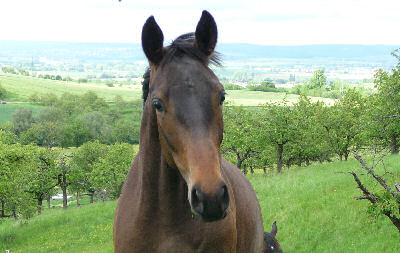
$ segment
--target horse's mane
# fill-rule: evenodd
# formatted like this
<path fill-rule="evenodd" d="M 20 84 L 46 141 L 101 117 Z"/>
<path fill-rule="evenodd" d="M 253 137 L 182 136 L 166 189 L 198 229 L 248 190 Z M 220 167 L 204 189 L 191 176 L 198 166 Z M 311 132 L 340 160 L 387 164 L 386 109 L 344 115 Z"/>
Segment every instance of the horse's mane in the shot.
<path fill-rule="evenodd" d="M 220 53 L 214 51 L 214 52 L 209 59 L 200 49 L 194 45 L 195 37 L 195 33 L 187 33 L 181 35 L 174 40 L 166 49 L 166 53 L 161 63 L 163 65 L 183 56 L 188 56 L 194 59 L 199 61 L 205 65 L 211 64 L 217 66 L 221 66 Z M 143 76 L 144 79 L 142 83 L 142 90 L 143 92 L 142 97 L 145 103 L 147 98 L 149 90 L 150 74 L 150 68 L 147 68 Z"/>

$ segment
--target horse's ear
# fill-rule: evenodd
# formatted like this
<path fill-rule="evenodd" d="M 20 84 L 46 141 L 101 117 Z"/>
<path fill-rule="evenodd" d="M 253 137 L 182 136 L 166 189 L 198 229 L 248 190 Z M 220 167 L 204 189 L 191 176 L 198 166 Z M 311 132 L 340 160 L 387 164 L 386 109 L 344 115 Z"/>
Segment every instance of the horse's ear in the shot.
<path fill-rule="evenodd" d="M 143 27 L 142 32 L 142 47 L 145 54 L 147 58 L 151 64 L 158 65 L 161 61 L 163 57 L 163 43 L 164 37 L 162 31 L 156 22 L 153 16 L 150 16 L 146 21 Z"/>
<path fill-rule="evenodd" d="M 276 236 L 276 235 L 278 231 L 277 224 L 276 226 L 276 221 L 274 221 L 272 227 L 271 233 L 275 238 Z"/>
<path fill-rule="evenodd" d="M 209 12 L 208 12 L 204 10 L 200 19 L 200 20 L 197 25 L 195 33 L 195 42 L 198 48 L 204 53 L 208 56 L 210 56 L 213 52 L 215 48 L 217 41 L 217 27 L 214 19 Z"/>

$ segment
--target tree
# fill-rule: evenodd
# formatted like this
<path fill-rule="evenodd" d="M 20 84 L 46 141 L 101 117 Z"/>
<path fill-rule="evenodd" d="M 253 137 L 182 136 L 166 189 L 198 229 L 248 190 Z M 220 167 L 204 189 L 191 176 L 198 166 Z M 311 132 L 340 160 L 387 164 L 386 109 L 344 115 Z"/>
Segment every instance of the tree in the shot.
<path fill-rule="evenodd" d="M 228 159 L 232 161 L 236 160 L 236 166 L 246 174 L 247 170 L 245 166 L 245 161 L 262 152 L 258 135 L 259 133 L 254 116 L 254 112 L 250 112 L 249 110 L 242 107 L 226 106 L 224 109 L 224 138 L 221 147 L 221 151 L 226 155 Z"/>
<path fill-rule="evenodd" d="M 80 117 L 90 131 L 90 134 L 91 140 L 100 140 L 103 142 L 108 143 L 110 139 L 110 129 L 105 120 L 102 113 L 97 111 L 93 111 L 84 114 Z"/>
<path fill-rule="evenodd" d="M 75 119 L 71 120 L 65 128 L 64 133 L 63 139 L 61 145 L 63 147 L 68 147 L 73 146 L 78 147 L 82 145 L 84 143 L 90 140 L 90 130 L 82 119 Z"/>
<path fill-rule="evenodd" d="M 260 130 L 262 133 L 262 138 L 266 145 L 272 145 L 276 150 L 276 155 L 277 173 L 280 173 L 283 166 L 283 162 L 284 148 L 288 143 L 292 142 L 295 136 L 296 131 L 296 127 L 294 119 L 294 113 L 293 108 L 288 105 L 285 100 L 282 104 L 274 104 L 270 103 L 263 106 L 262 114 L 260 117 L 262 126 Z"/>
<path fill-rule="evenodd" d="M 79 191 L 89 191 L 91 198 L 90 202 L 93 203 L 93 197 L 96 190 L 93 181 L 92 172 L 94 168 L 94 165 L 98 162 L 100 158 L 106 156 L 108 149 L 107 145 L 101 144 L 98 140 L 93 142 L 88 142 L 84 144 L 75 152 L 73 157 L 71 161 L 71 168 L 74 172 L 75 189 L 79 196 Z M 112 165 L 109 169 L 115 169 Z"/>
<path fill-rule="evenodd" d="M 293 109 L 294 123 L 296 127 L 295 134 L 292 142 L 288 144 L 289 158 L 289 164 L 296 161 L 299 166 L 301 166 L 302 162 L 306 162 L 306 165 L 310 165 L 310 161 L 319 161 L 321 162 L 329 158 L 330 149 L 327 140 L 325 131 L 317 115 L 325 112 L 325 105 L 321 102 L 312 103 L 310 99 L 305 96 L 300 96 L 299 101 L 293 105 Z"/>
<path fill-rule="evenodd" d="M 11 121 L 14 127 L 13 128 L 16 134 L 18 135 L 23 132 L 30 128 L 34 120 L 31 110 L 25 107 L 22 107 L 14 112 L 12 115 L 12 121 Z"/>
<path fill-rule="evenodd" d="M 121 142 L 133 144 L 138 144 L 139 142 L 139 135 L 140 137 L 139 129 L 132 124 L 132 122 L 128 122 L 124 120 L 121 120 L 116 122 L 112 130 L 112 140 L 114 143 Z"/>
<path fill-rule="evenodd" d="M 15 144 L 9 145 L 0 143 L 0 191 L 1 213 L 1 217 L 8 217 L 13 216 L 16 220 L 20 215 L 24 218 L 31 218 L 35 209 L 35 203 L 32 201 L 31 194 L 27 192 L 28 187 L 32 174 L 29 172 L 33 165 L 31 155 L 32 146 L 23 146 L 19 144 Z M 5 213 L 10 212 L 10 215 Z"/>
<path fill-rule="evenodd" d="M 383 189 L 378 191 L 371 192 L 361 181 L 358 176 L 354 171 L 348 173 L 353 174 L 353 177 L 357 184 L 359 189 L 362 191 L 363 195 L 355 198 L 356 200 L 360 200 L 364 199 L 369 200 L 371 204 L 369 209 L 369 213 L 375 216 L 375 218 L 382 214 L 388 217 L 393 224 L 398 230 L 400 233 L 400 184 L 396 181 L 394 174 L 389 174 L 393 177 L 385 179 L 381 176 L 375 171 L 377 167 L 381 161 L 369 167 L 366 162 L 362 159 L 360 155 L 354 152 L 354 157 L 359 161 L 362 167 L 367 173 L 371 177 L 375 180 L 375 186 L 377 182 Z M 394 187 L 392 188 L 389 182 L 393 183 Z M 399 180 L 398 176 L 397 180 Z"/>
<path fill-rule="evenodd" d="M 391 73 L 381 70 L 376 73 L 374 82 L 377 92 L 370 101 L 371 103 L 370 109 L 371 117 L 371 129 L 374 138 L 382 139 L 384 145 L 390 147 L 392 155 L 399 153 L 400 141 L 400 66 L 400 57 L 397 50 L 391 54 L 399 60 L 396 66 Z"/>
<path fill-rule="evenodd" d="M 33 124 L 31 128 L 24 132 L 20 135 L 21 143 L 26 144 L 33 143 L 39 146 L 45 146 L 50 149 L 55 146 L 59 146 L 62 144 L 64 136 L 64 125 L 56 122 L 50 122 L 46 121 L 41 123 Z"/>
<path fill-rule="evenodd" d="M 314 71 L 313 75 L 308 84 L 308 88 L 311 89 L 325 88 L 326 83 L 327 79 L 324 73 L 324 70 L 317 70 L 315 71 Z"/>
<path fill-rule="evenodd" d="M 54 123 L 59 122 L 63 122 L 64 120 L 64 112 L 60 109 L 53 106 L 49 106 L 51 107 L 46 107 L 42 109 L 36 114 L 34 118 L 36 123 L 52 122 Z"/>
<path fill-rule="evenodd" d="M 32 159 L 32 164 L 29 168 L 28 174 L 30 175 L 26 191 L 34 196 L 32 197 L 37 200 L 37 206 L 38 214 L 41 214 L 42 208 L 42 204 L 43 200 L 47 199 L 53 192 L 54 187 L 58 184 L 57 177 L 57 173 L 55 163 L 54 156 L 51 150 L 43 148 L 36 147 L 32 147 L 32 151 L 30 154 L 30 159 Z"/>
<path fill-rule="evenodd" d="M 1 81 L 0 84 L 0 100 L 5 100 L 3 99 L 7 98 L 7 92 L 5 88 L 1 85 Z"/>
<path fill-rule="evenodd" d="M 338 155 L 340 160 L 344 159 L 347 160 L 351 149 L 356 149 L 363 144 L 363 131 L 364 127 L 361 123 L 361 115 L 366 109 L 366 104 L 360 93 L 353 89 L 345 92 L 343 98 L 336 102 L 334 106 L 326 108 L 326 110 L 319 115 L 322 124 L 326 131 L 328 140 L 332 150 L 334 152 Z"/>
<path fill-rule="evenodd" d="M 67 200 L 67 191 L 70 186 L 76 182 L 73 181 L 75 177 L 73 169 L 72 171 L 70 162 L 72 155 L 62 152 L 58 154 L 58 158 L 56 162 L 57 179 L 58 181 L 57 185 L 61 188 L 63 196 L 63 209 L 66 209 L 68 205 Z"/>
<path fill-rule="evenodd" d="M 94 168 L 91 174 L 91 179 L 96 187 L 96 188 L 104 190 L 108 196 L 114 199 L 118 198 L 121 192 L 123 184 L 125 180 L 135 154 L 134 153 L 134 148 L 132 145 L 125 143 L 117 143 L 110 146 L 108 151 L 106 155 L 102 157 L 94 164 Z"/>

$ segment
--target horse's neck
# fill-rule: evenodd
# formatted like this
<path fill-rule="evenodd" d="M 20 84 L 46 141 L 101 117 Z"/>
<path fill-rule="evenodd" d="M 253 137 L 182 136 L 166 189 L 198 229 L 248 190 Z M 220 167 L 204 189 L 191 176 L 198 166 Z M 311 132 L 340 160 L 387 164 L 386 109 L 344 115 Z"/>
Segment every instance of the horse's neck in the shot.
<path fill-rule="evenodd" d="M 141 128 L 138 174 L 140 185 L 140 190 L 141 198 L 143 198 L 148 206 L 146 208 L 156 211 L 162 208 L 173 216 L 175 212 L 179 212 L 179 209 L 188 209 L 187 196 L 187 187 L 177 168 L 169 168 L 162 154 L 158 134 L 157 120 L 155 112 L 151 109 L 151 105 L 147 104 L 144 109 Z"/>

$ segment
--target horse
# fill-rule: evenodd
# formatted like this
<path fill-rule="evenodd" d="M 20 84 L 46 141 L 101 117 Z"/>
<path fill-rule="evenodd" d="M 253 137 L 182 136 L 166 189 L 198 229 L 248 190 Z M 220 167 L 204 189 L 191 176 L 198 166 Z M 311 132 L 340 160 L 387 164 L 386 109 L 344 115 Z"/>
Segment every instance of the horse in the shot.
<path fill-rule="evenodd" d="M 272 227 L 271 232 L 264 232 L 264 243 L 265 241 L 264 249 L 263 253 L 283 253 L 279 243 L 276 238 L 276 233 L 277 235 L 278 229 L 276 223 L 276 221 L 274 221 Z"/>
<path fill-rule="evenodd" d="M 140 133 L 139 151 L 126 178 L 115 212 L 113 236 L 115 252 L 230 252 L 263 253 L 264 235 L 262 217 L 258 200 L 252 186 L 239 169 L 221 157 L 220 148 L 223 137 L 223 119 L 222 110 L 225 94 L 223 86 L 209 67 L 210 63 L 218 64 L 218 54 L 214 51 L 217 41 L 217 27 L 214 19 L 209 12 L 203 11 L 194 33 L 181 35 L 168 46 L 164 47 L 162 31 L 152 15 L 147 19 L 142 30 L 142 48 L 149 62 L 150 71 L 149 84 L 145 98 Z"/>

